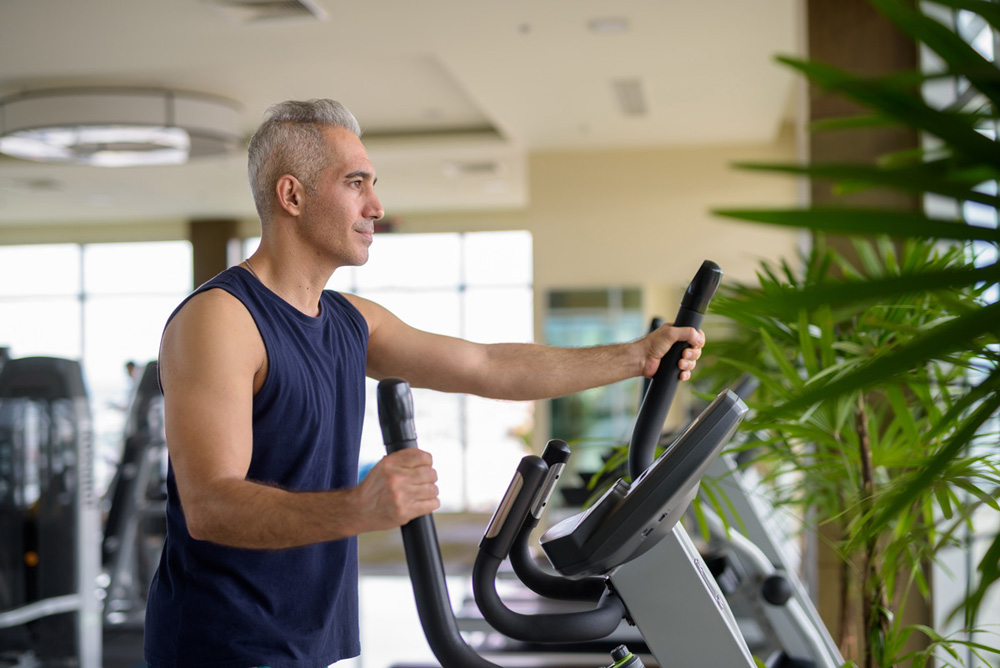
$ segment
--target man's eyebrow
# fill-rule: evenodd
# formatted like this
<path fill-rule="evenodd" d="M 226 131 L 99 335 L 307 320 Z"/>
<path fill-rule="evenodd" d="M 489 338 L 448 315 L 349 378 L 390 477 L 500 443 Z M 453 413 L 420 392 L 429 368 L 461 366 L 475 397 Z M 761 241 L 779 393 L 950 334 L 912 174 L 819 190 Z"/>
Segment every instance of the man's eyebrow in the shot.
<path fill-rule="evenodd" d="M 374 183 L 377 179 L 373 178 L 373 174 L 369 172 L 362 170 L 359 170 L 352 172 L 345 175 L 344 178 L 347 179 L 361 178 L 366 180 L 370 180 Z"/>

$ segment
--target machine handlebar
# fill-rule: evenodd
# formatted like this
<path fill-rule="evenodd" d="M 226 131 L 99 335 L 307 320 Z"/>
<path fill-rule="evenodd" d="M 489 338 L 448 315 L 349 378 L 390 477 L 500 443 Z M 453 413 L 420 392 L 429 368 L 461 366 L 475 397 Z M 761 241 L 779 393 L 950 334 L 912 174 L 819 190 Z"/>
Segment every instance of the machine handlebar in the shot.
<path fill-rule="evenodd" d="M 402 526 L 402 538 L 419 617 L 430 648 L 443 666 L 469 668 L 501 668 L 481 657 L 461 637 L 450 601 L 436 529 L 431 515 L 423 515 Z M 388 452 L 417 446 L 410 389 L 406 381 L 396 378 L 387 378 L 378 383 L 377 394 L 379 419 L 384 441 Z"/>
<path fill-rule="evenodd" d="M 542 513 L 552 494 L 570 456 L 569 444 L 559 439 L 551 439 L 542 452 L 542 459 L 549 468 L 544 483 L 531 507 L 531 512 L 525 519 L 508 555 L 512 567 L 519 580 L 537 594 L 552 599 L 597 602 L 607 590 L 603 576 L 571 580 L 543 567 L 531 554 L 530 543 L 534 529 L 538 526 Z"/>
<path fill-rule="evenodd" d="M 684 350 L 690 346 L 685 342 L 676 342 L 662 359 L 656 372 L 649 383 L 636 419 L 629 444 L 629 474 L 635 481 L 655 459 L 655 450 L 660 438 L 663 425 L 679 383 L 677 367 Z M 687 288 L 673 323 L 674 327 L 700 327 L 704 314 L 721 281 L 723 273 L 720 267 L 712 261 L 705 260 Z"/>

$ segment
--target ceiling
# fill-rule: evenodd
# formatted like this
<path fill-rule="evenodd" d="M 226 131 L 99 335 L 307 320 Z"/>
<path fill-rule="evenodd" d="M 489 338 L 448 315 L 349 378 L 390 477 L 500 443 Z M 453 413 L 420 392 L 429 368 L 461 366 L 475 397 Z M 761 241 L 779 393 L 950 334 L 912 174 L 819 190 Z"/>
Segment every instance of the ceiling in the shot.
<path fill-rule="evenodd" d="M 529 153 L 539 151 L 769 143 L 789 115 L 792 79 L 772 58 L 798 50 L 799 0 L 439 0 L 348 3 L 341 0 L 293 0 L 240 7 L 221 0 L 0 0 L 0 98 L 45 88 L 93 86 L 159 87 L 223 96 L 240 107 L 240 132 L 248 136 L 269 104 L 286 99 L 335 98 L 353 110 L 365 132 L 364 139 L 379 175 L 379 193 L 388 212 L 506 209 L 526 206 Z M 201 158 L 182 166 L 115 169 L 38 164 L 0 156 L 0 225 L 235 217 L 254 216 L 245 178 L 245 157 L 239 152 L 228 156 Z M 625 110 L 624 102 L 645 108 Z"/>

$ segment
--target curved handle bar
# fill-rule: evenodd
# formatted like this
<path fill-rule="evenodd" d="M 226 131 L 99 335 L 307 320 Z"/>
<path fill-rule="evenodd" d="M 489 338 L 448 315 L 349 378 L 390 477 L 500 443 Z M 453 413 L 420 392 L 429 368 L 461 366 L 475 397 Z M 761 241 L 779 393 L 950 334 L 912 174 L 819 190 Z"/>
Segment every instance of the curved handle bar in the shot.
<path fill-rule="evenodd" d="M 530 548 L 531 533 L 539 524 L 541 514 L 551 495 L 570 455 L 570 449 L 566 442 L 558 439 L 551 439 L 542 452 L 542 459 L 548 467 L 548 473 L 542 486 L 510 549 L 509 560 L 518 579 L 530 589 L 541 596 L 555 599 L 597 602 L 606 591 L 605 579 L 601 577 L 590 577 L 571 580 L 546 569 L 532 556 Z"/>
<path fill-rule="evenodd" d="M 483 538 L 473 569 L 473 589 L 476 602 L 487 622 L 506 636 L 518 640 L 532 642 L 575 642 L 602 638 L 616 629 L 624 614 L 624 607 L 618 599 L 606 597 L 596 609 L 569 613 L 541 614 L 524 614 L 513 611 L 504 604 L 496 590 L 495 582 L 500 564 L 508 557 L 515 539 L 536 523 L 558 476 L 558 471 L 569 456 L 569 448 L 564 442 L 555 441 L 546 450 L 552 469 L 543 458 L 528 456 L 523 458 Z M 602 578 L 600 594 L 588 600 L 596 601 L 605 591 Z"/>
<path fill-rule="evenodd" d="M 676 342 L 661 360 L 644 396 L 633 430 L 629 445 L 629 472 L 632 480 L 636 480 L 655 458 L 655 450 L 660 438 L 661 431 L 679 382 L 677 367 L 683 352 L 689 345 L 685 342 Z M 705 260 L 687 288 L 677 315 L 672 324 L 676 327 L 700 327 L 704 314 L 721 281 L 723 271 L 713 262 Z"/>
<path fill-rule="evenodd" d="M 542 458 L 527 455 L 522 460 L 482 540 L 473 569 L 473 591 L 478 606 L 489 624 L 508 637 L 528 642 L 576 642 L 604 637 L 616 629 L 624 613 L 624 606 L 616 599 L 606 599 L 596 609 L 580 612 L 548 614 L 522 614 L 509 609 L 497 594 L 495 581 L 500 564 L 508 557 L 514 540 L 529 518 L 537 521 L 535 509 L 540 516 L 542 502 L 539 498 L 546 490 L 546 481 L 549 468 Z M 549 454 L 557 467 L 563 453 L 557 445 Z"/>
<path fill-rule="evenodd" d="M 508 637 L 526 642 L 555 643 L 588 641 L 606 637 L 618 627 L 626 613 L 623 602 L 605 590 L 605 594 L 595 609 L 577 612 L 522 614 L 511 610 L 503 603 L 496 590 L 496 577 L 502 560 L 481 550 L 475 562 L 473 570 L 473 588 L 476 601 L 485 619 L 496 629 Z"/>
<path fill-rule="evenodd" d="M 607 590 L 604 577 L 598 576 L 587 577 L 573 580 L 557 574 L 544 568 L 531 554 L 530 545 L 532 531 L 538 526 L 538 520 L 529 517 L 514 542 L 509 557 L 513 570 L 520 581 L 535 593 L 548 598 L 571 601 L 580 601 L 597 602 Z"/>
<path fill-rule="evenodd" d="M 461 637 L 450 601 L 435 525 L 431 515 L 424 515 L 413 520 L 401 528 L 407 562 L 419 617 L 430 648 L 443 666 L 467 668 L 501 668 L 477 654 Z M 416 434 L 413 422 L 413 408 L 409 385 L 401 379 L 391 378 L 380 381 L 377 390 L 379 419 L 387 451 L 392 452 L 406 448 L 416 447 Z"/>

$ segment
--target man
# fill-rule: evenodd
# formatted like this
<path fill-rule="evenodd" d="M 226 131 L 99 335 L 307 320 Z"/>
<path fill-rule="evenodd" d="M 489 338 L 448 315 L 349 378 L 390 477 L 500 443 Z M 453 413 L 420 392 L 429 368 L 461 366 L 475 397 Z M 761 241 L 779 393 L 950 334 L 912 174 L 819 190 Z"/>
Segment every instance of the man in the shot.
<path fill-rule="evenodd" d="M 367 262 L 375 222 L 384 212 L 374 189 L 376 173 L 360 140 L 358 123 L 345 108 L 329 99 L 277 104 L 249 144 L 249 179 L 262 226 L 261 244 L 251 258 L 211 280 L 180 305 L 164 329 L 159 361 L 170 463 L 166 544 L 148 597 L 145 656 L 151 668 L 182 666 L 316 668 L 358 654 L 356 535 L 396 527 L 438 508 L 436 477 L 429 453 L 409 449 L 385 457 L 357 484 L 357 463 L 364 406 L 364 378 L 403 377 L 415 386 L 509 400 L 547 398 L 654 372 L 663 354 L 679 339 L 692 345 L 679 364 L 681 379 L 688 379 L 705 339 L 694 329 L 665 327 L 634 343 L 574 350 L 530 344 L 477 344 L 413 329 L 373 302 L 323 290 L 334 270 Z"/>

